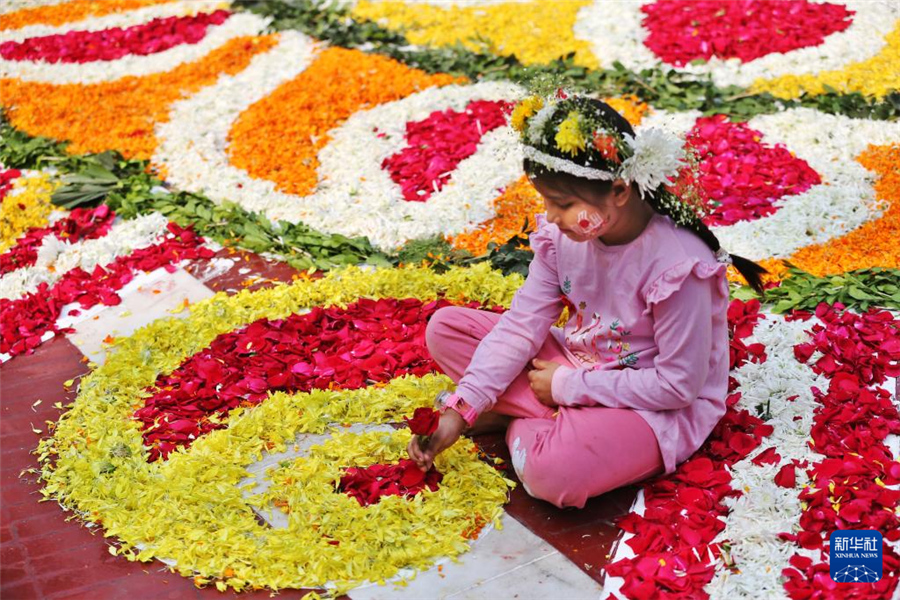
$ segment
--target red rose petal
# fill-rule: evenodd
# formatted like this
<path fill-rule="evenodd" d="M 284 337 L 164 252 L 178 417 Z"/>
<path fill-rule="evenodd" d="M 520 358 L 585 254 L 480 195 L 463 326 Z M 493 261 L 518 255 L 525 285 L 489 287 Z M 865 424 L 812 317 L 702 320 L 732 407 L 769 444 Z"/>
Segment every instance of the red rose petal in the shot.
<path fill-rule="evenodd" d="M 11 41 L 0 43 L 0 54 L 5 60 L 20 61 L 39 61 L 51 63 L 81 63 L 117 60 L 129 55 L 148 55 L 164 51 L 181 44 L 196 44 L 204 38 L 209 25 L 221 25 L 230 15 L 229 11 L 220 10 L 212 13 L 205 13 L 189 16 L 158 18 L 145 23 L 125 28 L 117 27 L 94 31 L 70 31 L 66 33 L 29 38 L 21 42 Z"/>
<path fill-rule="evenodd" d="M 815 3 L 804 0 L 785 2 L 769 0 L 659 0 L 644 5 L 641 9 L 645 14 L 643 22 L 649 33 L 643 43 L 664 61 L 677 66 L 683 66 L 696 59 L 725 58 L 737 58 L 745 62 L 774 53 L 784 53 L 795 49 L 818 46 L 828 35 L 845 30 L 850 26 L 853 13 L 843 5 L 832 3 Z"/>
<path fill-rule="evenodd" d="M 796 484 L 796 474 L 794 465 L 788 464 L 782 467 L 776 475 L 774 479 L 775 483 L 781 487 L 790 488 L 794 488 Z"/>
<path fill-rule="evenodd" d="M 423 436 L 431 436 L 436 430 L 440 421 L 440 413 L 434 409 L 423 407 L 415 410 L 412 418 L 405 419 L 408 426 L 413 434 Z"/>
<path fill-rule="evenodd" d="M 382 167 L 390 172 L 392 180 L 400 186 L 407 201 L 425 202 L 435 191 L 440 191 L 460 162 L 475 153 L 479 141 L 483 135 L 506 124 L 506 116 L 512 111 L 512 102 L 477 100 L 469 103 L 463 113 L 454 110 L 436 111 L 421 121 L 407 123 L 406 134 L 409 146 L 384 160 Z"/>
<path fill-rule="evenodd" d="M 750 128 L 744 123 L 732 123 L 724 114 L 699 119 L 685 141 L 695 152 L 700 160 L 696 176 L 689 170 L 682 171 L 680 177 L 695 177 L 696 188 L 709 203 L 710 213 L 704 220 L 707 225 L 725 226 L 742 221 L 750 221 L 774 214 L 778 209 L 774 201 L 784 197 L 798 194 L 821 182 L 819 175 L 803 160 L 795 157 L 782 145 L 768 146 L 760 142 L 764 134 Z M 739 339 L 747 336 L 747 325 L 739 320 L 735 325 L 735 334 Z M 683 182 L 675 185 L 687 185 Z"/>

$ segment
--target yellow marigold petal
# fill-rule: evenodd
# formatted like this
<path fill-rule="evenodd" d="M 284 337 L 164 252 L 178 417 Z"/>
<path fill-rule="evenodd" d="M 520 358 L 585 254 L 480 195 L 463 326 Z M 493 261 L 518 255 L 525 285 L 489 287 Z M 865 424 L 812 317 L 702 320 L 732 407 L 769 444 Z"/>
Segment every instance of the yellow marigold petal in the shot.
<path fill-rule="evenodd" d="M 569 153 L 573 156 L 579 152 L 584 150 L 586 145 L 586 140 L 580 129 L 579 118 L 578 113 L 573 111 L 569 113 L 566 119 L 560 123 L 555 139 L 556 145 L 560 151 Z"/>
<path fill-rule="evenodd" d="M 352 11 L 354 18 L 374 20 L 391 29 L 402 29 L 410 43 L 425 45 L 452 45 L 460 41 L 469 49 L 503 55 L 514 55 L 525 64 L 545 63 L 574 51 L 574 63 L 591 68 L 599 68 L 599 62 L 591 51 L 588 43 L 575 38 L 573 31 L 580 9 L 592 3 L 586 0 L 543 0 L 528 2 L 512 2 L 469 7 L 455 6 L 411 5 L 396 1 L 380 2 L 361 0 Z"/>
<path fill-rule="evenodd" d="M 520 103 L 515 106 L 510 118 L 510 123 L 518 132 L 524 131 L 525 121 L 543 107 L 543 98 L 532 96 L 522 100 Z"/>
<path fill-rule="evenodd" d="M 331 48 L 324 51 L 302 73 L 244 111 L 234 123 L 229 134 L 229 153 L 232 163 L 256 178 L 271 180 L 281 192 L 301 195 L 312 194 L 317 183 L 318 151 L 331 140 L 327 132 L 361 109 L 400 99 L 427 88 L 455 83 L 466 83 L 468 79 L 444 74 L 431 75 L 384 56 L 339 48 Z"/>
<path fill-rule="evenodd" d="M 33 176 L 23 176 L 13 182 L 13 189 L 0 205 L 0 252 L 4 252 L 10 248 L 20 236 L 33 227 L 41 227 L 46 225 L 53 206 L 50 201 L 51 194 L 58 184 L 51 182 L 48 175 L 43 173 Z"/>
<path fill-rule="evenodd" d="M 9 108 L 8 116 L 15 127 L 32 135 L 72 141 L 67 150 L 74 154 L 118 150 L 127 158 L 149 159 L 158 145 L 154 131 L 155 124 L 168 120 L 170 103 L 213 83 L 223 74 L 234 74 L 242 71 L 256 54 L 269 50 L 277 41 L 277 35 L 235 38 L 197 61 L 184 64 L 169 72 L 140 77 L 126 77 L 116 81 L 88 85 L 78 84 L 55 85 L 0 78 L 0 96 Z"/>
<path fill-rule="evenodd" d="M 786 75 L 769 80 L 760 79 L 755 82 L 751 89 L 756 92 L 769 92 L 780 98 L 797 98 L 804 93 L 812 95 L 825 93 L 825 84 L 842 93 L 859 92 L 879 99 L 900 88 L 900 20 L 896 28 L 886 36 L 886 45 L 879 54 L 867 60 L 849 65 L 842 69 L 827 71 L 813 75 Z"/>

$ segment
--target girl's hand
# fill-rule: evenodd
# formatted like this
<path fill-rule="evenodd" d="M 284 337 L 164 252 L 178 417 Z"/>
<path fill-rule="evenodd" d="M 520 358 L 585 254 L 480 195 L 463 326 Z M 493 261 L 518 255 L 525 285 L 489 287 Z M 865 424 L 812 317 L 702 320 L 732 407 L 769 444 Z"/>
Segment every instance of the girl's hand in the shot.
<path fill-rule="evenodd" d="M 410 459 L 414 461 L 422 471 L 427 471 L 432 467 L 435 457 L 441 452 L 455 443 L 459 438 L 463 430 L 467 425 L 462 416 L 455 410 L 446 410 L 441 416 L 437 430 L 430 437 L 427 446 L 423 449 L 419 447 L 419 441 L 417 436 L 412 437 L 407 449 Z"/>
<path fill-rule="evenodd" d="M 531 388 L 534 392 L 541 403 L 547 406 L 553 407 L 558 406 L 552 397 L 551 385 L 553 374 L 561 365 L 555 362 L 535 358 L 531 361 L 535 368 L 527 372 Z"/>

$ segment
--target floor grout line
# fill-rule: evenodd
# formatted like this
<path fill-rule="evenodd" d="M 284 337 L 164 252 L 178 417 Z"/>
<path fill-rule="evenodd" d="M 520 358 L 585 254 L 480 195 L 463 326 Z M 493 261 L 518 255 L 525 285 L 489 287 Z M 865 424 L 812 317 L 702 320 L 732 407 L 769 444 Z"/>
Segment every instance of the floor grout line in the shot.
<path fill-rule="evenodd" d="M 516 566 L 511 569 L 457 591 L 447 596 L 443 596 L 448 600 L 466 592 L 503 577 L 550 557 L 561 554 L 558 550 L 554 550 L 547 554 L 531 560 L 521 565 Z"/>

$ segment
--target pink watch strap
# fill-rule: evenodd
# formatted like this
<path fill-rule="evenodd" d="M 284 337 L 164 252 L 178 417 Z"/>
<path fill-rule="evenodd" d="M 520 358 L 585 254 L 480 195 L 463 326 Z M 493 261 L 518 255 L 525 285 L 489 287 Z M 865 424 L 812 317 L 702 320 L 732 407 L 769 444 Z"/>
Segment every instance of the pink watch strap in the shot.
<path fill-rule="evenodd" d="M 454 410 L 460 414 L 469 426 L 473 425 L 479 414 L 467 402 L 455 393 L 446 398 L 444 406 Z"/>

